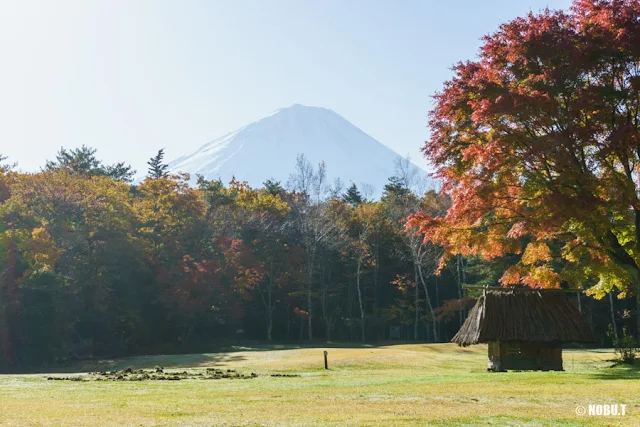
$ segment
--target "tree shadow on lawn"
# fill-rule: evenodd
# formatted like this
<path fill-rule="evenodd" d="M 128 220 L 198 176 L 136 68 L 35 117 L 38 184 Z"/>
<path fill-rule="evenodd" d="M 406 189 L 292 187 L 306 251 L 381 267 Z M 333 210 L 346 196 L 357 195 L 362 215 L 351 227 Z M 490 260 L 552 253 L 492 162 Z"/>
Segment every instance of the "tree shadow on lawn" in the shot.
<path fill-rule="evenodd" d="M 88 361 L 86 366 L 88 371 L 122 370 L 127 368 L 138 369 L 150 369 L 156 366 L 167 368 L 184 368 L 207 367 L 214 367 L 231 362 L 245 361 L 247 358 L 243 356 L 224 353 L 192 353 L 192 354 L 135 356 L 118 359 L 94 361 Z M 77 366 L 82 366 L 82 363 Z"/>
<path fill-rule="evenodd" d="M 351 348 L 355 349 L 370 348 L 376 348 L 388 345 L 393 345 L 406 344 L 398 342 L 388 343 L 372 343 L 330 342 L 302 342 L 272 343 L 257 341 L 247 341 L 234 344 L 229 344 L 218 347 L 214 351 L 263 351 L 286 350 L 325 348 Z"/>
<path fill-rule="evenodd" d="M 119 358 L 108 358 L 97 360 L 88 360 L 73 362 L 68 365 L 62 366 L 53 366 L 32 370 L 23 373 L 72 373 L 93 372 L 116 371 L 131 368 L 135 370 L 144 369 L 151 369 L 157 366 L 165 368 L 185 368 L 208 367 L 216 367 L 231 362 L 243 361 L 247 359 L 244 356 L 225 353 L 191 353 L 189 354 L 164 354 L 156 355 L 134 356 Z"/>
<path fill-rule="evenodd" d="M 109 357 L 70 361 L 63 365 L 54 365 L 17 371 L 11 374 L 62 373 L 78 373 L 85 372 L 122 370 L 127 368 L 138 369 L 149 369 L 159 366 L 166 368 L 216 367 L 231 362 L 237 362 L 247 360 L 245 356 L 233 353 L 304 349 L 311 348 L 375 348 L 379 345 L 368 344 L 320 342 L 272 344 L 254 341 L 243 341 L 232 344 L 228 343 L 210 347 L 205 351 L 196 351 L 184 353 L 147 355 L 136 355 L 121 357 Z"/>
<path fill-rule="evenodd" d="M 425 349 L 432 353 L 445 353 L 450 355 L 455 354 L 462 354 L 467 355 L 474 354 L 482 354 L 487 352 L 487 345 L 485 344 L 474 345 L 474 346 L 463 347 L 449 343 L 429 343 L 420 345 L 416 345 L 416 343 L 412 343 L 418 348 Z M 389 345 L 393 346 L 394 344 Z"/>
<path fill-rule="evenodd" d="M 633 365 L 621 364 L 619 363 L 614 365 L 614 361 L 610 361 L 613 365 L 606 368 L 603 368 L 594 373 L 589 376 L 591 379 L 612 380 L 636 380 L 640 379 L 640 362 L 636 361 Z"/>

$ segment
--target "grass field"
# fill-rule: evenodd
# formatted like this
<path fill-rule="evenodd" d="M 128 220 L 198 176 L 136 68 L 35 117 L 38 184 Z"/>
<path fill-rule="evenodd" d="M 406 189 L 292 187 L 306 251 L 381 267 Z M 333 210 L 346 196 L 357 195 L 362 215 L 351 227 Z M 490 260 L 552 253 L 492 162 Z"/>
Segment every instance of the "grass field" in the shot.
<path fill-rule="evenodd" d="M 564 355 L 565 372 L 524 372 L 486 373 L 486 345 L 462 349 L 450 344 L 431 345 L 398 345 L 377 347 L 289 348 L 274 346 L 236 348 L 224 353 L 137 357 L 80 365 L 73 370 L 78 372 L 149 368 L 159 365 L 165 368 L 198 369 L 205 367 L 233 368 L 242 373 L 258 373 L 258 378 L 243 380 L 234 379 L 130 382 L 114 381 L 89 382 L 47 381 L 48 374 L 0 375 L 0 426 L 145 426 L 168 425 L 195 426 L 240 425 L 420 425 L 461 426 L 474 425 L 517 426 L 640 425 L 640 373 L 636 370 L 609 367 L 612 354 L 605 350 L 565 350 Z M 626 416 L 577 416 L 575 410 L 578 405 L 626 403 Z M 329 371 L 323 369 L 323 352 L 329 351 Z M 300 374 L 300 377 L 271 377 L 276 373 Z"/>

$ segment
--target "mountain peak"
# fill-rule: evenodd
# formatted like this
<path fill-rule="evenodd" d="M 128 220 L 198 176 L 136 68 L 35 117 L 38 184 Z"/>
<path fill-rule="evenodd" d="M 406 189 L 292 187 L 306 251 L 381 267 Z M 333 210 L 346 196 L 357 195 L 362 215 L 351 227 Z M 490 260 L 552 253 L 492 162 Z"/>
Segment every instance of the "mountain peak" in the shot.
<path fill-rule="evenodd" d="M 299 113 L 304 114 L 323 113 L 330 112 L 336 114 L 332 110 L 327 108 L 314 106 L 309 106 L 297 103 L 294 103 L 288 107 L 282 108 L 275 111 L 274 113 Z"/>
<path fill-rule="evenodd" d="M 268 179 L 274 179 L 285 184 L 294 170 L 298 154 L 304 154 L 312 164 L 325 163 L 330 181 L 338 178 L 346 185 L 352 182 L 361 187 L 365 184 L 373 189 L 373 195 L 380 195 L 388 178 L 394 174 L 394 167 L 399 155 L 364 132 L 333 111 L 325 108 L 296 104 L 280 109 L 265 117 L 204 145 L 194 153 L 178 158 L 169 164 L 171 172 L 188 172 L 194 180 L 197 174 L 209 179 L 221 179 L 227 183 L 233 176 L 242 181 L 246 181 L 254 187 L 259 187 Z"/>

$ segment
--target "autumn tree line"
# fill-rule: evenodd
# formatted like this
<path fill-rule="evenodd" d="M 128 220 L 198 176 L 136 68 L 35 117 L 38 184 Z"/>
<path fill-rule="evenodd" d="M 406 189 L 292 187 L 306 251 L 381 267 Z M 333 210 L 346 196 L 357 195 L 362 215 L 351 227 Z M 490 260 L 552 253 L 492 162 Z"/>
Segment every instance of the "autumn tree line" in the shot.
<path fill-rule="evenodd" d="M 380 199 L 374 201 L 352 184 L 344 189 L 339 182 L 328 183 L 325 164 L 313 165 L 301 154 L 287 184 L 268 180 L 258 189 L 234 179 L 229 183 L 201 178 L 191 187 L 186 175 L 168 175 L 162 150 L 149 161 L 148 175 L 141 183 L 132 184 L 133 171 L 126 164 L 104 165 L 91 147 L 62 151 L 38 173 L 21 173 L 4 163 L 0 176 L 0 358 L 3 370 L 22 369 L 83 358 L 120 356 L 143 353 L 201 351 L 230 340 L 327 341 L 373 342 L 390 339 L 447 342 L 459 327 L 473 300 L 463 290 L 463 283 L 496 283 L 505 267 L 458 255 L 444 266 L 438 266 L 444 250 L 405 226 L 411 214 L 445 215 L 451 200 L 433 189 L 420 190 L 420 175 L 408 161 L 399 162 Z"/>
<path fill-rule="evenodd" d="M 445 211 L 449 201 L 434 191 L 415 192 L 417 173 L 408 162 L 400 162 L 380 201 L 372 201 L 354 185 L 344 188 L 338 183 L 327 183 L 325 164 L 313 165 L 301 155 L 287 184 L 268 180 L 258 189 L 234 179 L 229 183 L 201 178 L 191 187 L 186 175 L 168 175 L 162 150 L 149 161 L 148 176 L 134 185 L 132 169 L 124 163 L 105 165 L 90 147 L 62 151 L 38 173 L 21 173 L 5 163 L 0 173 L 0 356 L 4 368 L 32 366 L 77 358 L 202 349 L 227 339 L 372 341 L 389 338 L 388 325 L 402 326 L 396 338 L 438 341 L 449 338 L 455 328 L 437 320 L 443 300 L 460 297 L 461 278 L 455 268 L 438 279 L 434 275 L 439 252 L 434 245 L 422 245 L 422 237 L 405 231 L 405 219 L 414 212 L 427 211 L 435 215 Z"/>

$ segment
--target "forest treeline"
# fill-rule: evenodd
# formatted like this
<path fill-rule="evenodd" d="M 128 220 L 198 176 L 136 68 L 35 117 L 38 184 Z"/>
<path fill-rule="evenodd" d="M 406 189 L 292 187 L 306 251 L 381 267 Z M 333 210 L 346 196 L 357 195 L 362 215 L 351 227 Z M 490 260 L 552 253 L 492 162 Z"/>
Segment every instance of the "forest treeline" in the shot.
<path fill-rule="evenodd" d="M 0 157 L 0 218 L 0 370 L 17 370 L 77 359 L 147 353 L 198 351 L 230 339 L 280 340 L 380 341 L 389 339 L 446 342 L 455 334 L 473 300 L 462 288 L 465 283 L 494 284 L 514 260 L 508 257 L 490 261 L 458 256 L 439 266 L 442 250 L 406 227 L 406 217 L 421 211 L 439 217 L 449 209 L 450 199 L 433 189 L 427 189 L 410 162 L 400 162 L 378 201 L 356 186 L 327 181 L 325 164 L 313 165 L 301 154 L 287 183 L 267 180 L 261 188 L 253 188 L 238 179 L 227 183 L 201 178 L 191 187 L 188 175 L 168 175 L 162 150 L 151 160 L 145 181 L 133 184 L 134 172 L 125 164 L 105 165 L 91 148 L 63 150 L 38 173 L 21 173 Z M 585 297 L 581 304 L 598 331 L 603 332 L 610 319 L 608 305 Z"/>

